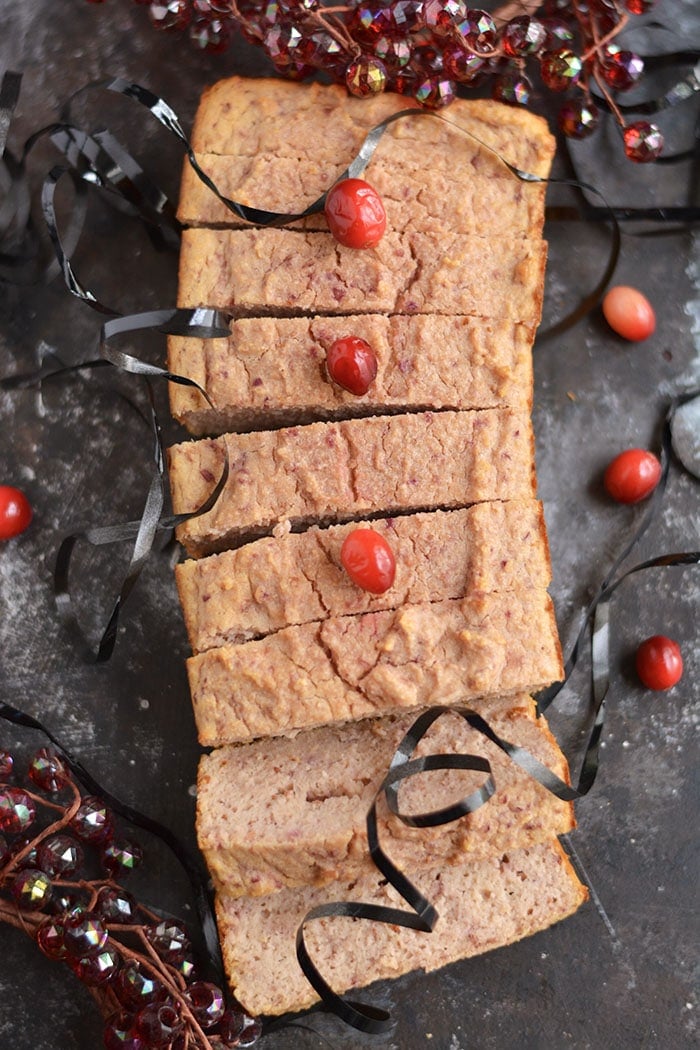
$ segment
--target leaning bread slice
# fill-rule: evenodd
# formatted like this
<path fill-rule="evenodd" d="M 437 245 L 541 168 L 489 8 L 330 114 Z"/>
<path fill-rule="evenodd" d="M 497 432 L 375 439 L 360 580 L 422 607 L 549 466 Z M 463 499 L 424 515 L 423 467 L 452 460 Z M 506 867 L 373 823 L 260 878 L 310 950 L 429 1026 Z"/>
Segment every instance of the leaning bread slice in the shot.
<path fill-rule="evenodd" d="M 245 318 L 233 322 L 229 339 L 211 340 L 171 337 L 169 341 L 169 371 L 192 378 L 208 393 L 213 409 L 196 389 L 179 384 L 169 385 L 172 414 L 194 434 L 219 433 L 405 410 L 531 407 L 533 328 L 504 321 L 434 315 L 388 317 L 374 314 L 351 317 L 279 318 Z M 356 396 L 329 380 L 325 358 L 334 341 L 350 336 L 362 338 L 373 348 L 377 361 L 377 375 L 366 395 Z"/>
<path fill-rule="evenodd" d="M 190 555 L 198 556 L 223 549 L 251 534 L 259 534 L 286 520 L 296 525 L 350 520 L 367 514 L 392 513 L 440 507 L 451 508 L 477 502 L 533 496 L 535 487 L 533 435 L 529 415 L 524 411 L 494 409 L 485 411 L 422 413 L 351 420 L 193 441 L 177 445 L 169 450 L 170 481 L 174 513 L 191 513 L 206 501 L 228 457 L 229 478 L 212 510 L 181 525 L 176 533 Z"/>
<path fill-rule="evenodd" d="M 470 159 L 458 167 L 449 151 L 432 150 L 429 167 L 407 154 L 412 144 L 393 141 L 382 145 L 362 175 L 380 195 L 385 209 L 389 228 L 427 232 L 454 229 L 466 236 L 489 230 L 494 239 L 527 237 L 543 228 L 545 183 L 520 182 L 494 154 L 471 139 Z M 255 157 L 207 154 L 197 157 L 200 165 L 224 196 L 248 207 L 285 214 L 303 212 L 336 182 L 346 166 L 339 157 L 326 160 L 289 158 L 266 154 Z M 215 196 L 186 160 L 183 169 L 178 217 L 185 226 L 245 227 L 249 225 Z M 321 210 L 288 224 L 288 228 L 316 231 L 328 230 L 325 213 Z"/>
<path fill-rule="evenodd" d="M 543 178 L 548 174 L 555 144 L 544 120 L 528 112 L 488 101 L 455 100 L 447 118 L 418 109 L 412 101 L 390 93 L 358 102 L 336 86 L 306 85 L 302 88 L 278 80 L 230 78 L 204 93 L 197 114 L 193 136 L 198 162 L 223 194 L 247 206 L 284 213 L 300 212 L 320 197 L 340 176 L 354 158 L 368 130 L 398 111 L 413 108 L 413 113 L 387 127 L 363 175 L 382 194 L 392 227 L 401 228 L 410 223 L 427 227 L 436 222 L 468 232 L 489 229 L 494 235 L 521 236 L 541 227 L 544 186 L 535 182 L 518 182 L 505 162 Z M 186 160 L 184 164 L 178 216 L 182 225 L 243 225 L 243 221 L 214 195 Z M 322 212 L 299 222 L 307 228 L 325 228 Z M 498 183 L 510 180 L 510 193 Z"/>
<path fill-rule="evenodd" d="M 426 232 L 388 230 L 375 248 L 361 252 L 339 245 L 330 233 L 271 228 L 230 230 L 200 228 L 183 231 L 179 270 L 178 307 L 211 306 L 240 316 L 266 314 L 279 315 L 374 313 L 431 313 L 506 318 L 533 326 L 539 324 L 547 245 L 541 240 L 503 238 L 496 248 L 491 237 L 476 235 L 466 236 L 450 229 Z"/>
<path fill-rule="evenodd" d="M 393 925 L 347 918 L 321 918 L 307 924 L 306 941 L 311 958 L 334 989 L 339 992 L 418 969 L 432 971 L 451 963 L 516 941 L 544 929 L 572 914 L 588 896 L 557 840 L 491 857 L 464 861 L 458 865 L 436 865 L 420 872 L 407 864 L 406 873 L 437 908 L 439 918 L 432 933 L 413 931 Z M 225 966 L 235 996 L 253 1014 L 276 1014 L 308 1008 L 319 998 L 299 968 L 295 952 L 296 930 L 311 907 L 343 899 L 393 907 L 407 907 L 378 871 L 352 880 L 343 879 L 322 888 L 285 889 L 268 897 L 248 898 L 217 897 L 217 914 Z"/>
<path fill-rule="evenodd" d="M 561 654 L 551 600 L 545 589 L 524 588 L 511 592 L 471 595 L 462 599 L 403 606 L 395 610 L 332 618 L 325 621 L 286 628 L 259 640 L 209 650 L 188 660 L 188 674 L 200 741 L 205 747 L 294 732 L 298 730 L 439 704 L 477 703 L 481 697 L 534 692 L 561 676 Z"/>
<path fill-rule="evenodd" d="M 346 880 L 372 872 L 366 833 L 366 815 L 403 737 L 415 720 L 412 714 L 306 731 L 295 736 L 221 748 L 201 759 L 198 778 L 197 837 L 217 890 L 230 896 L 269 894 L 289 886 L 322 885 L 341 877 Z M 507 850 L 530 846 L 573 828 L 573 806 L 556 798 L 457 714 L 446 714 L 435 723 L 415 751 L 415 757 L 433 754 L 479 755 L 490 762 L 497 792 L 473 814 L 432 829 L 408 828 L 382 804 L 377 812 L 380 838 L 392 860 L 402 868 L 454 863 L 501 854 Z M 482 706 L 482 714 L 500 737 L 525 748 L 562 779 L 568 779 L 566 762 L 543 718 L 535 719 L 533 700 L 523 695 L 505 705 L 500 698 Z M 406 782 L 400 793 L 401 810 L 407 814 L 439 810 L 474 791 L 484 780 L 484 773 L 444 771 L 420 775 Z"/>
<path fill-rule="evenodd" d="M 204 92 L 196 116 L 191 141 L 196 153 L 257 157 L 264 154 L 301 160 L 307 157 L 321 164 L 342 156 L 343 167 L 354 154 L 371 128 L 397 111 L 415 107 L 417 117 L 398 121 L 387 128 L 379 149 L 398 149 L 407 159 L 421 154 L 444 154 L 455 166 L 472 165 L 476 138 L 519 168 L 540 175 L 546 175 L 554 152 L 554 141 L 545 120 L 520 107 L 510 107 L 487 100 L 457 100 L 451 105 L 447 119 L 423 112 L 413 100 L 388 92 L 365 99 L 350 98 L 344 87 L 314 83 L 301 85 L 278 79 L 234 77 L 218 81 Z M 473 131 L 473 136 L 459 132 L 454 125 Z"/>
<path fill-rule="evenodd" d="M 542 505 L 531 498 L 508 501 L 484 503 L 449 512 L 436 511 L 309 530 L 264 538 L 230 551 L 200 559 L 190 559 L 176 566 L 177 585 L 192 649 L 196 652 L 257 638 L 294 624 L 451 598 L 459 598 L 475 591 L 487 592 L 546 587 L 550 581 L 550 563 Z M 395 584 L 382 594 L 374 594 L 355 585 L 341 566 L 340 551 L 345 538 L 357 528 L 372 528 L 388 541 L 396 560 Z"/>

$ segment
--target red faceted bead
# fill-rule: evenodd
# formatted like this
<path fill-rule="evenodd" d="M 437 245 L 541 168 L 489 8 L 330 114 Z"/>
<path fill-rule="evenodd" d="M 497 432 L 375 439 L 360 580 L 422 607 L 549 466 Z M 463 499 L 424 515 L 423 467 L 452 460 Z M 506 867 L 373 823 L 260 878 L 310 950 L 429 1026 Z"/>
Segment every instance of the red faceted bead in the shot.
<path fill-rule="evenodd" d="M 592 133 L 598 126 L 600 114 L 598 108 L 592 103 L 582 98 L 565 102 L 559 111 L 558 120 L 560 129 L 567 137 L 580 140 L 585 138 Z"/>
<path fill-rule="evenodd" d="M 495 51 L 498 39 L 497 29 L 493 18 L 487 12 L 478 9 L 474 10 L 469 9 L 465 18 L 456 25 L 457 39 L 461 39 L 469 48 L 483 54 Z"/>
<path fill-rule="evenodd" d="M 272 61 L 279 67 L 284 67 L 295 61 L 303 61 L 305 43 L 300 31 L 292 22 L 274 24 L 265 34 L 263 40 L 264 49 Z"/>
<path fill-rule="evenodd" d="M 344 77 L 347 66 L 352 57 L 338 40 L 326 31 L 322 30 L 311 34 L 304 42 L 300 58 L 305 63 L 333 75 L 340 75 Z"/>
<path fill-rule="evenodd" d="M 58 833 L 49 836 L 42 841 L 38 848 L 38 855 L 39 867 L 51 877 L 60 877 L 69 879 L 76 874 L 82 864 L 84 855 L 81 847 L 74 839 L 67 835 Z"/>
<path fill-rule="evenodd" d="M 394 583 L 396 568 L 395 558 L 392 550 L 385 538 L 371 528 L 358 528 L 349 533 L 342 545 L 340 555 L 341 564 L 354 583 L 370 593 L 381 594 L 388 590 Z"/>
<path fill-rule="evenodd" d="M 36 931 L 35 938 L 42 953 L 50 959 L 57 961 L 65 959 L 68 953 L 64 941 L 64 928 L 60 921 L 50 919 L 43 923 Z"/>
<path fill-rule="evenodd" d="M 466 4 L 461 0 L 425 0 L 423 8 L 423 19 L 425 27 L 436 37 L 451 37 L 457 23 L 463 21 L 467 16 Z"/>
<path fill-rule="evenodd" d="M 115 1016 L 110 1019 L 103 1032 L 103 1039 L 106 1050 L 147 1050 L 146 1045 L 138 1035 L 132 1032 L 132 1018 L 128 1015 L 124 1014 Z"/>
<path fill-rule="evenodd" d="M 71 828 L 82 841 L 95 845 L 99 845 L 110 841 L 114 833 L 113 819 L 111 812 L 101 800 L 95 796 L 85 796 L 80 806 L 70 823 Z"/>
<path fill-rule="evenodd" d="M 399 0 L 391 5 L 393 19 L 396 29 L 395 35 L 397 39 L 406 37 L 411 34 L 417 33 L 424 27 L 423 0 Z"/>
<path fill-rule="evenodd" d="M 358 249 L 375 247 L 381 239 L 386 229 L 386 213 L 379 194 L 366 182 L 360 179 L 344 179 L 334 185 L 328 192 L 324 209 L 325 215 L 330 231 L 338 242 L 347 247 Z"/>
<path fill-rule="evenodd" d="M 104 922 L 112 924 L 134 924 L 137 920 L 138 906 L 133 896 L 121 888 L 104 886 L 99 891 L 95 905 L 95 911 Z"/>
<path fill-rule="evenodd" d="M 21 870 L 14 878 L 11 885 L 11 892 L 19 907 L 25 910 L 33 911 L 42 910 L 50 900 L 52 893 L 52 885 L 49 876 L 44 872 L 37 869 Z"/>
<path fill-rule="evenodd" d="M 663 136 L 656 125 L 647 121 L 641 120 L 628 125 L 623 132 L 624 151 L 628 159 L 638 163 L 646 163 L 655 161 L 662 152 L 664 144 Z"/>
<path fill-rule="evenodd" d="M 503 30 L 501 40 L 505 53 L 513 57 L 523 56 L 536 54 L 544 48 L 547 37 L 547 31 L 542 22 L 529 16 L 518 16 L 507 23 Z"/>
<path fill-rule="evenodd" d="M 149 17 L 152 24 L 157 30 L 165 30 L 180 31 L 186 28 L 190 20 L 191 10 L 188 0 L 153 0 L 149 9 Z"/>
<path fill-rule="evenodd" d="M 26 496 L 18 489 L 12 486 L 0 485 L 0 540 L 6 540 L 16 537 L 27 529 L 32 519 L 32 508 Z"/>
<path fill-rule="evenodd" d="M 491 95 L 494 100 L 511 105 L 527 105 L 530 99 L 532 85 L 527 77 L 523 73 L 507 71 L 496 76 L 492 83 Z"/>
<path fill-rule="evenodd" d="M 200 981 L 190 985 L 185 994 L 190 1007 L 195 1017 L 202 1028 L 206 1030 L 219 1023 L 225 1014 L 225 1001 L 221 989 L 211 983 Z"/>
<path fill-rule="evenodd" d="M 630 89 L 642 76 L 644 69 L 644 60 L 633 52 L 615 49 L 610 52 L 601 64 L 601 71 L 603 78 L 609 86 L 616 90 L 623 91 Z"/>
<path fill-rule="evenodd" d="M 100 858 L 103 869 L 113 879 L 123 878 L 137 868 L 143 860 L 143 851 L 140 845 L 132 840 L 111 841 L 102 848 Z"/>
<path fill-rule="evenodd" d="M 76 958 L 80 958 L 84 956 L 101 950 L 108 941 L 108 932 L 99 917 L 91 912 L 79 908 L 65 917 L 64 924 L 64 940 L 69 953 Z"/>
<path fill-rule="evenodd" d="M 28 829 L 32 824 L 36 815 L 35 805 L 31 798 L 19 788 L 8 786 L 0 789 L 0 830 L 12 834 L 18 834 Z"/>
<path fill-rule="evenodd" d="M 89 987 L 101 987 L 112 981 L 118 972 L 121 962 L 119 954 L 110 944 L 105 944 L 101 949 L 73 961 L 71 967 L 78 978 Z"/>
<path fill-rule="evenodd" d="M 186 930 L 180 925 L 176 923 L 162 922 L 158 925 L 146 928 L 146 935 L 149 942 L 161 958 L 175 966 L 189 952 L 191 945 Z"/>
<path fill-rule="evenodd" d="M 255 1018 L 246 1017 L 243 1031 L 240 1037 L 237 1045 L 241 1048 L 246 1048 L 254 1046 L 262 1036 L 262 1024 L 260 1020 Z"/>
<path fill-rule="evenodd" d="M 374 46 L 374 52 L 377 58 L 384 63 L 385 69 L 390 70 L 400 69 L 408 64 L 412 53 L 410 44 L 404 39 L 398 40 L 387 35 L 378 38 Z"/>
<path fill-rule="evenodd" d="M 431 45 L 417 45 L 412 51 L 410 64 L 412 69 L 419 75 L 438 75 L 443 73 L 443 57 L 441 52 Z"/>
<path fill-rule="evenodd" d="M 84 908 L 86 904 L 85 896 L 79 893 L 59 886 L 54 888 L 54 892 L 47 910 L 51 914 L 57 916 L 63 916 L 79 907 Z"/>
<path fill-rule="evenodd" d="M 366 394 L 377 375 L 377 358 L 371 346 L 364 340 L 354 335 L 335 340 L 329 348 L 326 357 L 326 364 L 329 376 L 335 383 L 351 393 L 360 396 Z"/>
<path fill-rule="evenodd" d="M 135 1020 L 134 1029 L 147 1045 L 154 1048 L 169 1047 L 174 1038 L 183 1030 L 184 1023 L 176 1006 L 172 1002 L 156 1003 L 147 1004 L 138 1014 Z"/>
<path fill-rule="evenodd" d="M 127 1009 L 136 1010 L 140 1009 L 146 1004 L 164 998 L 166 993 L 163 985 L 157 980 L 141 970 L 136 962 L 128 962 L 120 971 L 116 979 L 114 989 L 118 999 Z"/>
<path fill-rule="evenodd" d="M 255 1019 L 239 1009 L 233 1008 L 226 1011 L 218 1027 L 219 1035 L 222 1044 L 227 1047 L 253 1046 L 250 1042 L 244 1043 L 240 1041 L 244 1037 L 248 1039 L 255 1035 L 254 1042 L 261 1036 Z"/>
<path fill-rule="evenodd" d="M 345 77 L 346 85 L 350 94 L 354 96 L 364 98 L 380 93 L 385 89 L 387 82 L 387 71 L 385 66 L 378 58 L 367 55 L 361 55 L 348 66 Z"/>
<path fill-rule="evenodd" d="M 546 86 L 555 91 L 564 91 L 571 86 L 577 83 L 580 78 L 583 67 L 582 61 L 574 52 L 567 48 L 560 48 L 556 50 L 545 52 L 541 59 L 541 73 L 542 79 Z"/>
<path fill-rule="evenodd" d="M 443 65 L 446 76 L 451 80 L 463 83 L 473 82 L 483 70 L 485 64 L 484 59 L 465 50 L 457 44 L 447 44 L 443 50 Z"/>
<path fill-rule="evenodd" d="M 555 50 L 563 46 L 571 43 L 574 39 L 574 35 L 567 23 L 558 18 L 550 17 L 541 20 L 546 32 L 546 37 L 545 46 L 547 50 Z"/>
<path fill-rule="evenodd" d="M 31 761 L 28 772 L 29 777 L 40 789 L 52 793 L 57 793 L 65 786 L 69 778 L 67 767 L 61 757 L 56 754 L 52 749 L 43 747 L 38 750 Z"/>
<path fill-rule="evenodd" d="M 350 33 L 359 40 L 370 41 L 385 34 L 391 36 L 397 35 L 397 29 L 392 8 L 384 5 L 378 0 L 372 2 L 363 2 L 356 7 L 349 22 Z"/>
<path fill-rule="evenodd" d="M 4 750 L 0 750 L 0 780 L 8 780 L 12 774 L 14 763 L 13 755 L 8 751 Z"/>
<path fill-rule="evenodd" d="M 446 77 L 435 74 L 418 80 L 414 89 L 414 98 L 425 108 L 435 110 L 449 105 L 455 99 L 455 91 L 453 83 Z"/>
<path fill-rule="evenodd" d="M 13 841 L 9 849 L 10 857 L 15 858 L 22 857 L 16 863 L 17 870 L 23 870 L 32 868 L 36 868 L 42 870 L 38 860 L 38 849 L 32 837 L 23 835 Z"/>
<path fill-rule="evenodd" d="M 232 36 L 232 30 L 230 22 L 222 19 L 210 19 L 200 18 L 193 21 L 189 30 L 190 39 L 197 48 L 208 53 L 216 54 L 224 52 L 229 47 Z"/>

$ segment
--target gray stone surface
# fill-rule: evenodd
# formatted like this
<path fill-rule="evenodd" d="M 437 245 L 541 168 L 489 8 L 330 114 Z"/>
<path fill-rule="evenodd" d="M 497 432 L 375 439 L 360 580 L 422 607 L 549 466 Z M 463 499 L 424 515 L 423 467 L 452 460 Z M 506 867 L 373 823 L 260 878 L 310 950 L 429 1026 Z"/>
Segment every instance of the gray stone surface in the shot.
<path fill-rule="evenodd" d="M 698 693 L 697 570 L 667 569 L 633 578 L 613 598 L 612 683 L 600 778 L 578 809 L 579 828 L 572 840 L 598 897 L 567 923 L 519 945 L 427 977 L 414 975 L 377 989 L 377 999 L 397 1010 L 398 1028 L 387 1040 L 370 1040 L 314 1013 L 306 1020 L 324 1037 L 296 1027 L 268 1036 L 262 1044 L 270 1050 L 309 1047 L 460 1050 L 685 1048 L 697 1045 L 695 964 L 698 939 L 697 744 L 695 733 Z M 0 481 L 24 486 L 37 512 L 30 532 L 0 549 L 0 646 L 2 697 L 48 723 L 108 788 L 165 822 L 191 843 L 197 748 L 183 669 L 187 646 L 167 555 L 152 558 L 127 609 L 113 661 L 99 668 L 84 666 L 57 621 L 51 598 L 50 572 L 60 536 L 82 525 L 125 520 L 138 514 L 148 484 L 150 444 L 143 427 L 101 376 L 25 392 L 0 392 Z M 652 241 L 625 235 L 616 281 L 640 286 L 657 308 L 658 330 L 646 343 L 628 345 L 610 333 L 597 312 L 536 350 L 535 418 L 541 495 L 546 505 L 554 566 L 554 592 L 565 650 L 569 651 L 587 601 L 643 511 L 611 504 L 604 496 L 600 479 L 606 463 L 625 446 L 657 446 L 663 409 L 672 396 L 699 386 L 700 264 L 698 236 L 681 231 Z M 11 67 L 24 73 L 22 96 L 9 144 L 16 154 L 29 133 L 59 116 L 61 102 L 87 81 L 118 73 L 166 96 L 188 127 L 202 87 L 227 73 L 260 71 L 257 54 L 243 45 L 224 57 L 201 56 L 177 39 L 149 28 L 144 9 L 122 0 L 99 6 L 80 0 L 0 0 L 0 72 Z M 65 969 L 44 959 L 22 933 L 0 926 L 0 1046 L 20 1050 L 98 1050 L 101 1025 L 88 995 Z M 156 253 L 136 222 L 91 197 L 87 230 L 75 257 L 76 272 L 105 300 L 122 311 L 167 306 L 175 300 L 175 256 Z M 100 319 L 55 282 L 44 288 L 0 286 L 0 371 L 29 370 L 48 348 L 70 363 L 94 356 Z M 608 242 L 606 228 L 575 223 L 549 225 L 547 318 L 558 316 L 598 279 Z M 93 128 L 108 122 L 175 197 L 181 150 L 171 137 L 122 100 L 91 96 L 76 108 Z M 698 482 L 675 464 L 662 510 L 631 560 L 698 547 Z M 580 162 L 617 204 L 628 204 L 638 180 L 658 204 L 689 175 L 680 169 L 658 169 L 651 175 L 623 162 L 615 135 L 605 132 Z M 639 639 L 664 632 L 679 640 L 686 660 L 683 681 L 667 695 L 644 692 L 633 676 L 632 655 Z M 148 865 L 136 885 L 144 899 L 176 914 L 189 915 L 184 882 L 168 853 L 148 843 Z M 76 565 L 83 620 L 89 624 L 106 610 L 119 552 Z M 574 750 L 588 693 L 586 657 L 557 707 L 556 728 Z M 40 740 L 0 724 L 0 743 L 26 756 Z M 35 185 L 57 156 L 44 144 L 30 162 Z M 122 345 L 158 360 L 163 341 L 134 339 Z M 132 394 L 138 387 L 124 380 L 119 387 Z"/>

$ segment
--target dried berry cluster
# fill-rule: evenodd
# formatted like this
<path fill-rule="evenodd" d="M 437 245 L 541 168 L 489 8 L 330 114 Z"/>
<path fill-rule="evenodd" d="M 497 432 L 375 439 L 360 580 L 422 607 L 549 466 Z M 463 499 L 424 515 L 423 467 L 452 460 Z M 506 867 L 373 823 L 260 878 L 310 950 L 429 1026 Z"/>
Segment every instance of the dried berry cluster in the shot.
<path fill-rule="evenodd" d="M 226 50 L 237 28 L 248 41 L 260 46 L 281 74 L 298 81 L 321 70 L 360 98 L 389 89 L 412 98 L 428 108 L 437 109 L 452 102 L 458 85 L 488 84 L 493 98 L 506 103 L 528 105 L 535 77 L 554 92 L 573 91 L 560 110 L 560 129 L 571 138 L 586 138 L 598 125 L 599 113 L 591 94 L 595 84 L 622 128 L 625 155 L 636 163 L 656 160 L 664 145 L 659 128 L 645 120 L 626 122 L 615 102 L 615 93 L 632 88 L 644 71 L 642 58 L 614 43 L 630 14 L 641 15 L 652 8 L 657 0 L 510 0 L 493 13 L 467 7 L 464 0 L 357 0 L 346 5 L 325 4 L 317 0 L 134 0 L 147 5 L 150 19 L 156 29 L 187 32 L 196 47 L 212 52 Z"/>
<path fill-rule="evenodd" d="M 61 758 L 45 747 L 31 759 L 26 786 L 18 784 L 13 777 L 14 762 L 10 753 L 0 750 L 0 919 L 29 933 L 47 958 L 65 963 L 90 990 L 105 1017 L 104 1044 L 107 1050 L 207 1050 L 254 1045 L 260 1034 L 260 1024 L 235 1006 L 227 1007 L 222 991 L 215 985 L 197 978 L 187 933 L 180 923 L 165 921 L 139 903 L 120 883 L 141 860 L 141 848 L 121 835 L 110 810 L 97 796 L 83 796 Z M 98 863 L 102 876 L 89 878 L 84 871 Z"/>

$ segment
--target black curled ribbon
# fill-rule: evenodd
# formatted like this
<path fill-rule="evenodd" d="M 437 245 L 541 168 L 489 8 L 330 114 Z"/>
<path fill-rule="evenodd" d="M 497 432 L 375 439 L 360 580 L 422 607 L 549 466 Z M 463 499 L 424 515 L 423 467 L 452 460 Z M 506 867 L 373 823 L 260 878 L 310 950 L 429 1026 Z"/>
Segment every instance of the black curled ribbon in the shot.
<path fill-rule="evenodd" d="M 344 998 L 333 990 L 312 960 L 305 942 L 305 927 L 320 918 L 342 917 L 372 921 L 427 933 L 433 932 L 439 916 L 433 905 L 387 855 L 379 842 L 377 808 L 383 796 L 390 811 L 407 826 L 421 828 L 440 826 L 474 812 L 491 798 L 496 789 L 490 762 L 482 756 L 471 754 L 434 754 L 415 759 L 411 757 L 423 737 L 439 718 L 450 715 L 460 717 L 494 744 L 552 794 L 565 801 L 574 801 L 582 794 L 562 780 L 526 750 L 500 737 L 478 713 L 468 708 L 434 706 L 418 717 L 397 747 L 388 772 L 377 792 L 367 814 L 366 823 L 370 856 L 377 869 L 412 910 L 354 901 L 334 901 L 311 909 L 304 917 L 297 930 L 296 951 L 299 965 L 325 1006 L 352 1027 L 369 1034 L 384 1034 L 394 1027 L 393 1019 L 387 1011 L 369 1004 Z M 433 770 L 473 770 L 486 774 L 484 782 L 469 795 L 439 810 L 418 814 L 403 814 L 399 804 L 399 788 L 403 781 Z"/>

